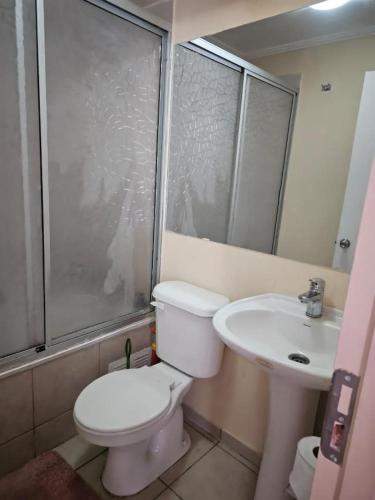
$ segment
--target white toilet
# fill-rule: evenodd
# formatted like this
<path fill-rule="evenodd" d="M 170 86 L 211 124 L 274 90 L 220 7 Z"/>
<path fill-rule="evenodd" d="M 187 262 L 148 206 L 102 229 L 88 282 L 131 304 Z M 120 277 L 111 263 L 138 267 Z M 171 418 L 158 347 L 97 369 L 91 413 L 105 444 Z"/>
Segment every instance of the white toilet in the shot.
<path fill-rule="evenodd" d="M 190 438 L 183 428 L 182 400 L 192 385 L 193 378 L 207 378 L 215 376 L 220 369 L 223 351 L 223 345 L 212 326 L 212 317 L 217 310 L 229 302 L 226 297 L 184 282 L 172 281 L 158 284 L 153 291 L 155 299 L 157 331 L 157 355 L 164 361 L 151 367 L 118 371 L 104 375 L 87 386 L 78 397 L 74 409 L 74 419 L 79 433 L 89 442 L 110 448 L 102 478 L 103 486 L 112 494 L 122 496 L 135 494 L 147 486 L 187 452 L 190 446 Z"/>

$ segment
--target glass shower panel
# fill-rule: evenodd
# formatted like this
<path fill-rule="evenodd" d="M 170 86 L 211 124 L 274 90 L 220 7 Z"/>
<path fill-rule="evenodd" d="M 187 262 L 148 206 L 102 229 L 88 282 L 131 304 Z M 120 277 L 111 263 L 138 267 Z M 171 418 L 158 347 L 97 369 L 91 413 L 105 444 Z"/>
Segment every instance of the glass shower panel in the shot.
<path fill-rule="evenodd" d="M 230 201 L 231 183 L 235 153 L 237 120 L 238 116 L 242 76 L 240 72 L 205 56 L 181 46 L 176 46 L 175 50 L 170 147 L 170 158 L 168 180 L 168 196 L 167 229 L 187 235 L 207 238 L 220 242 L 226 242 Z"/>
<path fill-rule="evenodd" d="M 159 88 L 161 57 L 161 37 L 109 12 L 82 0 L 46 0 L 45 5 L 45 27 L 48 148 L 48 201 L 46 249 L 46 320 L 47 334 L 55 341 L 61 340 L 63 336 L 140 311 L 148 306 L 151 292 L 159 96 Z"/>
<path fill-rule="evenodd" d="M 241 145 L 236 184 L 234 188 L 232 209 L 228 243 L 262 252 L 272 253 L 274 241 L 277 230 L 277 220 L 282 184 L 289 128 L 291 119 L 293 102 L 293 95 L 281 89 L 266 82 L 251 76 L 247 76 L 245 92 L 245 104 L 243 125 L 241 133 Z"/>
<path fill-rule="evenodd" d="M 43 309 L 43 281 L 41 210 L 41 196 L 37 70 L 35 5 L 33 0 L 0 0 L 0 65 L 1 71 L 0 102 L 0 296 L 0 357 L 30 348 L 44 342 Z"/>

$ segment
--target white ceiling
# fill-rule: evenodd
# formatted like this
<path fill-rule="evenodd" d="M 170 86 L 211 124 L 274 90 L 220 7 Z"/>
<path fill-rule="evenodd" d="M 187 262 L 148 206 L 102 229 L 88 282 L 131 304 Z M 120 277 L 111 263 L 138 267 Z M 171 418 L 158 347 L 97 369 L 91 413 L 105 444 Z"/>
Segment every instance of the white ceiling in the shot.
<path fill-rule="evenodd" d="M 371 34 L 375 34 L 375 0 L 353 0 L 339 8 L 328 11 L 318 11 L 308 7 L 221 32 L 206 38 L 210 41 L 229 50 L 240 56 L 250 60 L 259 57 L 276 53 L 286 52 L 299 49 Z"/>
<path fill-rule="evenodd" d="M 108 0 L 112 3 L 138 16 L 143 19 L 163 28 L 170 31 L 172 27 L 173 11 L 173 0 Z"/>

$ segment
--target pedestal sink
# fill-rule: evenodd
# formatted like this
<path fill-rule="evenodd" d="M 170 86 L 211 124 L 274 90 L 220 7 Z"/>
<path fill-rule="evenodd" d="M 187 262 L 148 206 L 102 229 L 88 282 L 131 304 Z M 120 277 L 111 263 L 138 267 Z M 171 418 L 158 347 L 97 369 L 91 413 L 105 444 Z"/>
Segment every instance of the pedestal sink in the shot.
<path fill-rule="evenodd" d="M 270 400 L 267 436 L 255 496 L 255 500 L 276 500 L 290 498 L 286 493 L 298 441 L 301 437 L 312 434 L 318 401 L 320 391 L 328 390 L 333 372 L 335 355 L 341 323 L 342 313 L 335 309 L 325 307 L 322 318 L 312 319 L 305 315 L 306 307 L 294 298 L 276 294 L 266 294 L 235 301 L 220 309 L 213 318 L 214 327 L 225 344 L 233 350 L 257 365 L 269 374 L 270 386 Z"/>

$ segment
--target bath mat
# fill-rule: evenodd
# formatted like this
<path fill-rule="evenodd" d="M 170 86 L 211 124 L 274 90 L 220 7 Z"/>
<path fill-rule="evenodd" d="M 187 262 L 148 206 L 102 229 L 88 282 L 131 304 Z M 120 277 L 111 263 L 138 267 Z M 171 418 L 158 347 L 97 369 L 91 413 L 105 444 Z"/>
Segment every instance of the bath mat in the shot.
<path fill-rule="evenodd" d="M 69 465 L 55 452 L 47 452 L 32 460 L 19 469 L 7 475 L 0 480 L 0 500 L 96 500 L 100 499 L 97 495 Z"/>

